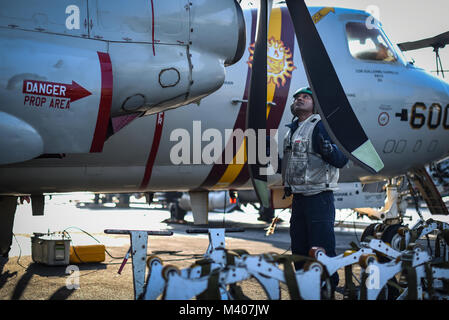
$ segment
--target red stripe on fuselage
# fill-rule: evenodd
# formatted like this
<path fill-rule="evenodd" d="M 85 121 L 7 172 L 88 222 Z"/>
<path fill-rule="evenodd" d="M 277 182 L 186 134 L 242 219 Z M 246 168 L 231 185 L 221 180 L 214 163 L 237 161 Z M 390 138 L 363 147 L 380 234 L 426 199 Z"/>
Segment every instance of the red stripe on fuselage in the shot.
<path fill-rule="evenodd" d="M 97 52 L 99 59 L 101 71 L 101 93 L 99 109 L 97 119 L 96 126 L 91 146 L 90 152 L 100 152 L 103 150 L 104 142 L 105 142 L 110 118 L 110 113 L 112 101 L 113 87 L 113 81 L 112 66 L 109 54 L 101 52 Z"/>
<path fill-rule="evenodd" d="M 163 125 L 164 119 L 164 112 L 157 113 L 155 130 L 153 140 L 149 156 L 147 162 L 144 175 L 139 189 L 145 189 L 148 185 L 149 181 L 150 181 L 155 160 L 158 150 L 162 134 Z"/>

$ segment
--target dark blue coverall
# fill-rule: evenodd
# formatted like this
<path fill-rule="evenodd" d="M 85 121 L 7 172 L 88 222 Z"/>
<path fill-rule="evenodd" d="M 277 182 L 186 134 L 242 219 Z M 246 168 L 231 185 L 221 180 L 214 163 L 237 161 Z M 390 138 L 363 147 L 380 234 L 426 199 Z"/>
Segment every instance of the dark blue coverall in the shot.
<path fill-rule="evenodd" d="M 308 256 L 309 250 L 313 247 L 321 247 L 325 249 L 327 255 L 331 257 L 336 256 L 335 246 L 336 246 L 334 230 L 335 214 L 334 198 L 333 191 L 324 191 L 314 195 L 305 196 L 297 193 L 293 194 L 292 211 L 290 222 L 291 250 L 293 254 Z M 322 156 L 323 160 L 338 168 L 344 167 L 348 161 L 347 157 L 339 150 L 335 144 L 331 144 L 333 148 L 331 153 L 327 155 L 323 154 L 320 149 L 320 134 L 325 140 L 332 141 L 320 120 L 314 129 L 312 137 L 312 147 L 314 151 Z M 337 272 L 331 277 L 332 293 L 338 285 L 339 279 Z M 288 125 L 292 133 L 296 130 L 299 122 L 295 121 Z M 303 263 L 294 263 L 297 270 L 303 267 Z"/>

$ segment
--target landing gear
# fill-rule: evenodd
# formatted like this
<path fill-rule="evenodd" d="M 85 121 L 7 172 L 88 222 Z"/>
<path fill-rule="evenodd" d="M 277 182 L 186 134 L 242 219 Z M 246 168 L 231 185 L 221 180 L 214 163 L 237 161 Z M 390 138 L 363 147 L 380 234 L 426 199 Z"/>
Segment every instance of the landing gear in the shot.
<path fill-rule="evenodd" d="M 170 203 L 169 207 L 170 215 L 170 220 L 175 222 L 184 221 L 184 218 L 187 212 L 188 211 L 184 210 L 180 207 L 178 202 L 176 201 L 177 202 Z"/>
<path fill-rule="evenodd" d="M 124 193 L 122 194 L 118 194 L 118 203 L 116 203 L 116 208 L 129 208 L 130 206 L 130 194 Z"/>
<path fill-rule="evenodd" d="M 401 224 L 395 224 L 389 225 L 381 223 L 374 223 L 365 228 L 362 234 L 360 242 L 369 242 L 371 238 L 379 239 L 388 244 L 389 246 L 398 251 L 402 251 L 406 249 L 404 246 L 405 244 L 404 239 L 399 229 L 406 227 Z"/>
<path fill-rule="evenodd" d="M 380 220 L 387 224 L 393 224 L 401 222 L 407 208 L 407 204 L 406 197 L 408 194 L 399 191 L 400 185 L 401 187 L 404 181 L 403 179 L 392 178 L 394 179 L 390 179 L 385 187 L 386 191 L 386 197 L 384 205 L 380 210 L 376 210 L 369 208 L 358 208 L 354 210 L 362 215 L 366 215 L 370 218 L 374 220 Z"/>
<path fill-rule="evenodd" d="M 393 224 L 391 225 L 382 225 L 383 230 L 381 234 L 380 240 L 381 240 L 394 249 L 398 251 L 402 251 L 406 249 L 405 245 L 406 243 L 405 238 L 398 231 L 402 228 L 406 228 L 401 224 Z M 391 260 L 387 258 L 382 256 L 379 256 L 379 262 L 380 262 L 384 263 L 389 261 Z"/>
<path fill-rule="evenodd" d="M 402 251 L 406 249 L 404 246 L 403 238 L 398 231 L 399 231 L 399 229 L 405 227 L 401 224 L 392 224 L 394 225 L 390 225 L 386 226 L 386 227 L 382 233 L 381 240 L 388 244 L 394 249 L 398 251 Z"/>
<path fill-rule="evenodd" d="M 149 192 L 145 193 L 145 198 L 148 205 L 151 205 L 153 203 L 154 199 L 154 192 Z"/>
<path fill-rule="evenodd" d="M 209 201 L 209 191 L 189 191 L 190 201 L 191 205 L 194 224 L 199 225 L 208 225 Z"/>
<path fill-rule="evenodd" d="M 12 244 L 14 218 L 17 205 L 17 196 L 1 196 L 0 199 L 0 257 L 7 258 Z"/>
<path fill-rule="evenodd" d="M 371 224 L 367 227 L 366 227 L 361 236 L 361 242 L 365 242 L 369 241 L 368 237 L 375 237 L 376 234 L 381 231 L 380 228 L 384 225 L 381 223 L 374 223 L 372 224 Z"/>

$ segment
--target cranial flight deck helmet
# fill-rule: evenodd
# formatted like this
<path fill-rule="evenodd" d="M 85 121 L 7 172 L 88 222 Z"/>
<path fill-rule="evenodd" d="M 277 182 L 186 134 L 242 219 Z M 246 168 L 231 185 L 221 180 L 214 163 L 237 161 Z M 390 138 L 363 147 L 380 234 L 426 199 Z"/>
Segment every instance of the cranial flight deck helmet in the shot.
<path fill-rule="evenodd" d="M 311 87 L 305 87 L 298 89 L 293 95 L 293 99 L 296 99 L 297 95 L 302 94 L 300 93 L 305 93 L 310 95 L 312 99 L 313 103 L 314 101 L 313 94 L 310 88 Z M 316 106 L 314 102 L 313 113 L 316 114 L 319 112 L 316 110 Z"/>
<path fill-rule="evenodd" d="M 293 94 L 293 98 L 296 98 L 296 96 L 302 93 L 306 93 L 310 95 L 313 99 L 313 95 L 311 90 L 310 87 L 304 87 L 299 89 Z"/>

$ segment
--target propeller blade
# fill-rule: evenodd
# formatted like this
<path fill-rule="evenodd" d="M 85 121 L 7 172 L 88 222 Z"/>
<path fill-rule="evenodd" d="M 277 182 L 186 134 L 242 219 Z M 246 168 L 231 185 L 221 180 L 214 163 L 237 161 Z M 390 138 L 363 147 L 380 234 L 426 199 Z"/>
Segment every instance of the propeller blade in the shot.
<path fill-rule="evenodd" d="M 449 44 L 449 31 L 438 35 L 434 37 L 424 39 L 416 41 L 400 43 L 398 46 L 402 51 L 407 51 L 420 49 L 428 47 L 437 48 L 443 48 L 446 46 L 445 45 Z"/>
<path fill-rule="evenodd" d="M 258 24 L 255 45 L 250 83 L 250 87 L 246 117 L 246 129 L 253 129 L 256 134 L 261 130 L 266 130 L 267 125 L 266 118 L 266 112 L 267 104 L 266 100 L 267 84 L 267 20 L 269 13 L 268 6 L 271 10 L 271 0 L 269 4 L 267 0 L 260 0 L 260 7 L 258 13 Z M 266 175 L 260 175 L 261 170 L 264 166 L 259 161 L 259 157 L 256 156 L 256 163 L 248 163 L 249 174 L 255 191 L 260 202 L 265 207 L 270 207 L 269 194 L 267 184 L 267 179 Z M 249 152 L 248 143 L 248 139 L 246 139 L 246 152 Z M 258 155 L 258 144 L 257 142 L 255 149 Z"/>
<path fill-rule="evenodd" d="M 331 138 L 348 158 L 372 173 L 377 173 L 384 167 L 383 163 L 354 113 L 323 43 L 315 26 L 306 5 L 303 0 L 287 0 L 286 3 L 293 22 L 297 39 L 308 80 L 313 92 L 315 104 L 321 116 L 323 123 Z"/>

